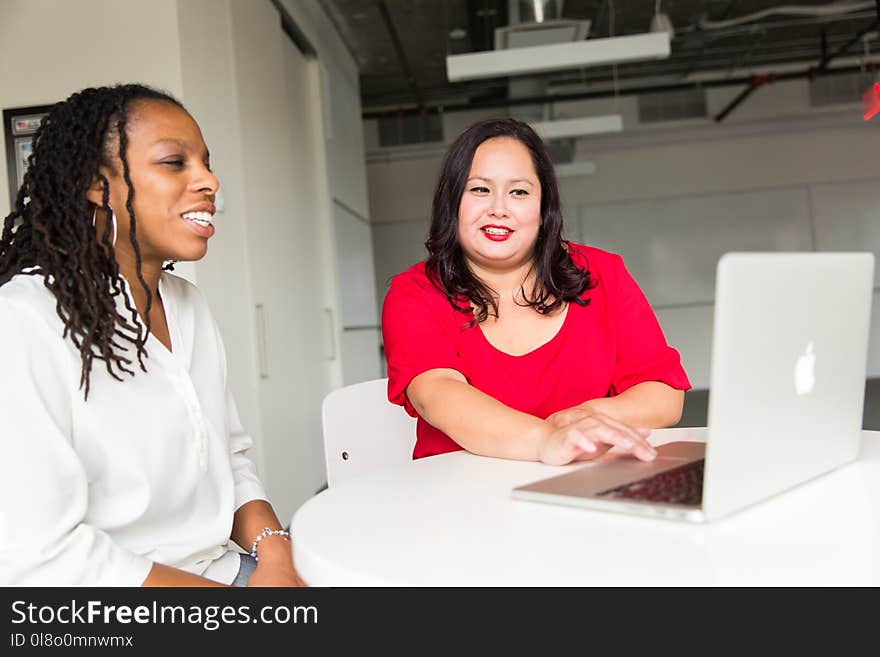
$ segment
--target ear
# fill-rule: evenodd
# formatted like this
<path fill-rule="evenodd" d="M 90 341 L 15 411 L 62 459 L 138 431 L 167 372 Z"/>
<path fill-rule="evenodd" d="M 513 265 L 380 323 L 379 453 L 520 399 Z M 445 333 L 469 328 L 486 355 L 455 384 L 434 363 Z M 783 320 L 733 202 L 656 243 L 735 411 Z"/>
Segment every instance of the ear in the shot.
<path fill-rule="evenodd" d="M 96 176 L 94 176 L 86 192 L 86 199 L 96 206 L 101 207 L 103 200 L 103 196 L 104 184 L 102 180 Z"/>

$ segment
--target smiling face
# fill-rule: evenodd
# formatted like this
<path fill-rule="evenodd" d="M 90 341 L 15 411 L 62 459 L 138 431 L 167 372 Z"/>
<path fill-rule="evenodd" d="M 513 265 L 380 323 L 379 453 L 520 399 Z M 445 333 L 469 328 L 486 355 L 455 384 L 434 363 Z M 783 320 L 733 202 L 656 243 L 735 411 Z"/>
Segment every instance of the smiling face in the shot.
<path fill-rule="evenodd" d="M 167 260 L 191 261 L 201 259 L 207 251 L 207 240 L 215 233 L 211 220 L 215 211 L 214 198 L 220 183 L 210 170 L 208 151 L 198 126 L 189 114 L 180 107 L 164 101 L 147 100 L 134 102 L 129 108 L 126 129 L 128 141 L 126 153 L 134 194 L 133 205 L 136 222 L 136 236 L 144 268 L 160 267 Z M 128 188 L 123 177 L 122 164 L 118 156 L 118 137 L 109 138 L 108 150 L 117 154 L 111 159 L 111 167 L 103 167 L 102 172 L 109 180 L 109 202 L 118 219 L 118 237 L 114 250 L 121 269 L 133 271 L 135 259 L 134 250 L 128 237 L 130 224 L 126 203 Z M 97 184 L 91 187 L 87 195 L 88 200 L 101 207 L 101 187 Z"/>
<path fill-rule="evenodd" d="M 507 137 L 497 137 L 486 140 L 476 149 L 459 206 L 458 239 L 466 260 L 474 268 L 491 271 L 510 271 L 526 266 L 531 262 L 541 223 L 541 186 L 529 150 L 518 140 Z"/>

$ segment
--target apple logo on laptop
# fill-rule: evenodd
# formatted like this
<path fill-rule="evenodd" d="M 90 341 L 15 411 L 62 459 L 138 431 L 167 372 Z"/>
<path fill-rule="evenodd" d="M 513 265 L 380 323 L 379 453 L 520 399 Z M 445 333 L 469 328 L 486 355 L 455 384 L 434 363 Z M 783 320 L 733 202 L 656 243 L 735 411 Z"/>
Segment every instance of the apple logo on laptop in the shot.
<path fill-rule="evenodd" d="M 798 357 L 795 368 L 794 375 L 795 388 L 798 395 L 804 395 L 809 394 L 813 390 L 815 383 L 815 363 L 816 359 L 813 342 L 811 341 L 807 345 L 803 354 Z"/>

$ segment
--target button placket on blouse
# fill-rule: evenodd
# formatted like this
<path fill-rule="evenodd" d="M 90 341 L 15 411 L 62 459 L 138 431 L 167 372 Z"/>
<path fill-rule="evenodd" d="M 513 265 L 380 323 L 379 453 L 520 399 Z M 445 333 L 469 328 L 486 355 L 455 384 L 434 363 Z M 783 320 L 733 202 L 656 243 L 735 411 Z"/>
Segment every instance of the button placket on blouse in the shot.
<path fill-rule="evenodd" d="M 167 326 L 172 339 L 174 350 L 168 353 L 170 365 L 174 371 L 170 373 L 176 388 L 184 400 L 189 416 L 191 428 L 199 459 L 199 465 L 202 471 L 207 469 L 207 442 L 208 436 L 206 423 L 199 398 L 187 368 L 183 364 L 180 352 L 184 344 L 183 339 L 178 327 L 174 303 L 167 300 L 165 304 Z M 160 278 L 159 290 L 164 300 L 163 286 Z"/>
<path fill-rule="evenodd" d="M 198 453 L 200 466 L 202 470 L 206 469 L 207 461 L 207 428 L 200 401 L 188 372 L 176 363 L 174 364 L 176 372 L 172 373 L 175 387 L 183 399 L 186 406 L 190 421 L 191 429 Z"/>
<path fill-rule="evenodd" d="M 200 469 L 204 471 L 207 467 L 207 427 L 199 398 L 187 368 L 182 364 L 179 352 L 183 344 L 169 316 L 169 330 L 172 335 L 172 344 L 176 346 L 173 352 L 166 352 L 169 369 L 169 376 L 175 389 L 183 400 L 189 417 L 192 437 L 197 451 Z"/>

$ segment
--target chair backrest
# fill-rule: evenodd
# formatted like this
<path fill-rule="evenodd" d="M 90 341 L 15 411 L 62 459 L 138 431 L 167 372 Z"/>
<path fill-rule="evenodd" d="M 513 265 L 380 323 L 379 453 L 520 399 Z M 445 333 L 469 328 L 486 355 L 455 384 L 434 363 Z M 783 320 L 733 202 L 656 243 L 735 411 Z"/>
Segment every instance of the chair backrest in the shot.
<path fill-rule="evenodd" d="M 403 408 L 389 402 L 387 398 L 387 377 L 350 385 L 330 392 L 323 400 L 322 413 L 324 446 L 328 487 L 344 480 L 381 466 L 411 461 L 416 434 L 416 419 L 409 416 Z"/>

